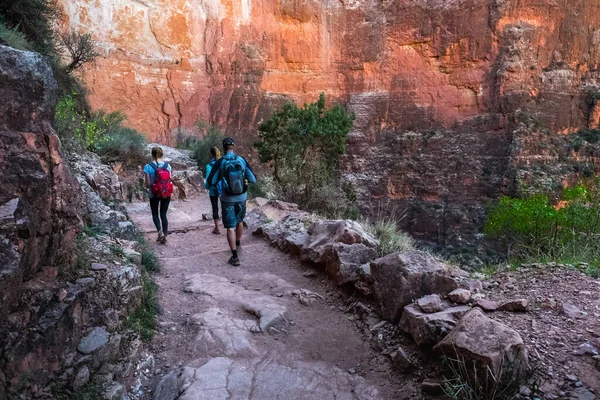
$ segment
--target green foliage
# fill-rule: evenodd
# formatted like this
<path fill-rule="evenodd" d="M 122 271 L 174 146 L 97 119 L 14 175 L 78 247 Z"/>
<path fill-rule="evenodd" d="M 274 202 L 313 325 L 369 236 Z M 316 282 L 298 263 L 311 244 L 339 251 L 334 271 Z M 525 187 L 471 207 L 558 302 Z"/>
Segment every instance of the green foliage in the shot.
<path fill-rule="evenodd" d="M 532 195 L 521 199 L 506 197 L 499 200 L 490 210 L 487 223 L 484 231 L 489 237 L 501 240 L 509 249 L 509 258 L 511 262 L 540 262 L 544 261 L 571 262 L 575 260 L 597 265 L 600 261 L 600 181 L 593 181 L 565 189 L 562 194 L 559 206 L 552 205 L 548 196 L 541 194 Z"/>
<path fill-rule="evenodd" d="M 506 359 L 503 360 L 501 369 L 497 374 L 492 371 L 489 366 L 484 366 L 479 363 L 475 363 L 457 355 L 456 358 L 443 357 L 442 363 L 446 370 L 442 388 L 447 396 L 453 400 L 511 400 L 515 398 L 521 385 L 527 383 L 533 396 L 538 390 L 538 380 L 533 377 L 522 376 L 519 365 Z"/>
<path fill-rule="evenodd" d="M 70 94 L 61 98 L 56 107 L 55 116 L 56 131 L 65 147 L 72 151 L 79 152 L 86 150 L 98 153 L 104 162 L 121 161 L 131 164 L 143 162 L 146 157 L 146 139 L 135 130 L 121 126 L 127 117 L 118 112 L 106 113 L 103 109 L 90 115 L 82 110 L 75 94 Z"/>
<path fill-rule="evenodd" d="M 141 252 L 142 260 L 142 265 L 146 271 L 151 272 L 160 272 L 160 264 L 158 259 L 153 251 L 146 245 L 144 245 Z"/>
<path fill-rule="evenodd" d="M 197 136 L 178 134 L 177 139 L 177 147 L 191 150 L 192 152 L 191 157 L 198 163 L 198 167 L 202 170 L 204 170 L 206 166 L 211 160 L 210 150 L 212 147 L 216 147 L 222 151 L 222 141 L 224 136 L 217 126 L 208 124 L 201 120 L 199 120 L 196 124 L 202 136 Z"/>
<path fill-rule="evenodd" d="M 272 170 L 278 195 L 288 201 L 298 203 L 301 207 L 329 215 L 352 210 L 351 203 L 341 185 L 336 169 L 339 159 L 345 152 L 347 134 L 351 129 L 354 117 L 338 104 L 329 109 L 325 109 L 325 97 L 322 93 L 317 102 L 298 107 L 293 102 L 286 103 L 259 126 L 258 139 L 254 144 L 261 162 L 268 163 Z"/>
<path fill-rule="evenodd" d="M 379 246 L 380 255 L 383 256 L 390 254 L 414 249 L 415 243 L 413 238 L 406 233 L 399 230 L 397 222 L 392 219 L 387 218 L 383 219 L 379 219 L 372 222 L 368 222 L 363 223 L 368 232 L 374 235 L 380 242 L 380 248 Z"/>
<path fill-rule="evenodd" d="M 5 26 L 12 30 L 20 32 L 33 46 L 33 50 L 37 51 L 47 56 L 54 57 L 56 53 L 56 37 L 52 28 L 55 21 L 59 14 L 55 1 L 49 0 L 0 0 L 0 14 L 3 18 Z"/>
<path fill-rule="evenodd" d="M 104 394 L 104 384 L 98 380 L 92 380 L 83 387 L 76 390 L 74 390 L 68 387 L 63 383 L 54 382 L 52 385 L 52 394 L 54 399 L 59 400 L 94 400 L 102 398 Z"/>
<path fill-rule="evenodd" d="M 133 313 L 129 315 L 124 324 L 125 329 L 131 329 L 139 333 L 143 341 L 147 341 L 151 340 L 157 328 L 157 320 L 156 316 L 160 313 L 160 308 L 157 295 L 158 287 L 148 272 L 144 270 L 142 273 L 142 279 L 143 293 L 141 305 Z"/>
<path fill-rule="evenodd" d="M 29 42 L 26 36 L 21 32 L 14 28 L 12 29 L 7 26 L 4 22 L 2 17 L 0 14 L 0 43 L 4 43 L 14 48 L 21 50 L 33 50 L 33 44 Z"/>
<path fill-rule="evenodd" d="M 576 133 L 571 136 L 571 141 L 570 145 L 574 151 L 578 152 L 586 143 L 593 144 L 597 144 L 600 140 L 600 129 L 581 129 Z"/>
<path fill-rule="evenodd" d="M 139 308 L 129 315 L 124 324 L 124 327 L 138 332 L 143 340 L 147 341 L 151 340 L 156 330 L 157 324 L 157 315 L 161 312 L 157 295 L 158 291 L 158 287 L 153 278 L 152 274 L 156 272 L 160 271 L 160 265 L 158 260 L 153 251 L 152 247 L 148 244 L 143 235 L 140 231 L 137 230 L 132 233 L 123 234 L 122 238 L 128 240 L 134 240 L 138 242 L 142 258 L 142 284 L 143 290 L 142 301 Z"/>

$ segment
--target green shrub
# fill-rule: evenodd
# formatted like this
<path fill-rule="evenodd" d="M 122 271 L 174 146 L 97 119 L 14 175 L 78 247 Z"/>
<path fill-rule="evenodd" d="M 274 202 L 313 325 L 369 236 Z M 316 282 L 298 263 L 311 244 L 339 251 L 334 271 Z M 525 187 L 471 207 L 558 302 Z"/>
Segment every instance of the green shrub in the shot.
<path fill-rule="evenodd" d="M 192 152 L 191 157 L 198 163 L 198 167 L 202 170 L 204 170 L 206 166 L 211 160 L 210 150 L 212 147 L 216 147 L 222 151 L 222 141 L 224 136 L 217 126 L 213 125 L 209 125 L 201 120 L 199 120 L 196 124 L 202 136 L 185 135 L 180 133 L 177 136 L 177 147 L 191 150 Z"/>
<path fill-rule="evenodd" d="M 98 153 L 104 162 L 122 161 L 130 165 L 146 161 L 146 140 L 144 136 L 132 129 L 121 126 L 126 118 L 122 113 L 117 112 L 107 113 L 103 110 L 98 111 L 89 116 L 86 112 L 82 110 L 75 94 L 70 94 L 61 98 L 56 106 L 55 117 L 55 123 L 56 131 L 65 147 L 70 151 L 81 152 L 86 150 Z"/>
<path fill-rule="evenodd" d="M 494 374 L 491 368 L 480 363 L 475 363 L 456 354 L 455 358 L 443 357 L 442 364 L 446 371 L 442 387 L 446 395 L 453 400 L 510 400 L 514 399 L 523 385 L 529 388 L 533 397 L 538 391 L 539 380 L 532 371 L 522 374 L 522 366 L 515 362 L 511 362 L 505 357 L 499 372 Z"/>
<path fill-rule="evenodd" d="M 56 53 L 56 36 L 52 28 L 59 14 L 57 6 L 55 2 L 51 0 L 0 0 L 0 14 L 4 21 L 5 26 L 9 29 L 18 31 L 33 45 L 33 49 L 49 57 L 55 57 Z"/>
<path fill-rule="evenodd" d="M 33 50 L 33 44 L 28 41 L 27 37 L 16 29 L 10 29 L 3 21 L 3 19 L 0 15 L 0 43 L 4 43 L 14 48 L 21 50 Z"/>
<path fill-rule="evenodd" d="M 160 312 L 160 308 L 157 295 L 158 290 L 158 286 L 150 275 L 146 271 L 142 271 L 142 280 L 143 292 L 142 301 L 139 307 L 132 313 L 128 317 L 125 321 L 124 326 L 127 329 L 131 329 L 139 333 L 143 341 L 147 341 L 151 340 L 157 328 L 157 316 Z"/>
<path fill-rule="evenodd" d="M 272 171 L 277 193 L 281 197 L 287 201 L 297 203 L 303 208 L 329 216 L 342 213 L 356 214 L 352 202 L 342 184 L 337 172 L 338 159 L 345 153 L 347 135 L 352 126 L 354 116 L 338 105 L 330 109 L 325 109 L 325 97 L 322 93 L 317 102 L 298 107 L 292 102 L 284 104 L 282 108 L 274 112 L 269 119 L 260 125 L 258 134 L 259 140 L 253 144 L 258 151 L 260 161 L 268 164 Z"/>
<path fill-rule="evenodd" d="M 490 237 L 502 241 L 509 250 L 509 259 L 513 262 L 533 262 L 554 261 L 567 263 L 586 262 L 600 264 L 600 181 L 595 181 L 564 189 L 559 206 L 551 204 L 549 197 L 542 194 L 532 195 L 521 199 L 504 197 L 491 207 L 484 232 Z"/>
<path fill-rule="evenodd" d="M 404 251 L 415 249 L 415 241 L 411 236 L 399 229 L 396 221 L 392 219 L 387 218 L 385 219 L 379 219 L 372 222 L 368 221 L 364 222 L 363 225 L 367 231 L 374 235 L 380 242 L 379 252 L 381 256 Z"/>

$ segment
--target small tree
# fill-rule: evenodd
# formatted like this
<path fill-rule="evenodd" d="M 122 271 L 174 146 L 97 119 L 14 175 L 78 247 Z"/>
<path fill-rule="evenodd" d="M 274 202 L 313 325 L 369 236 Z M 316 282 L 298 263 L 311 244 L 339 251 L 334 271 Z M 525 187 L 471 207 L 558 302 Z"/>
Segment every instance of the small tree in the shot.
<path fill-rule="evenodd" d="M 96 49 L 96 45 L 89 33 L 81 34 L 72 29 L 71 31 L 61 33 L 60 36 L 59 46 L 70 60 L 65 68 L 66 72 L 69 73 L 79 68 L 86 63 L 93 62 L 99 55 Z"/>
<path fill-rule="evenodd" d="M 325 186 L 340 183 L 334 182 L 335 168 L 340 158 L 345 152 L 347 135 L 352 126 L 354 116 L 338 105 L 326 110 L 325 94 L 321 93 L 317 102 L 305 105 L 300 108 L 291 102 L 284 104 L 282 108 L 274 112 L 269 119 L 260 125 L 258 134 L 259 140 L 254 143 L 261 162 L 270 164 L 275 182 L 288 200 L 297 202 L 307 208 L 316 202 L 315 194 L 323 191 Z"/>

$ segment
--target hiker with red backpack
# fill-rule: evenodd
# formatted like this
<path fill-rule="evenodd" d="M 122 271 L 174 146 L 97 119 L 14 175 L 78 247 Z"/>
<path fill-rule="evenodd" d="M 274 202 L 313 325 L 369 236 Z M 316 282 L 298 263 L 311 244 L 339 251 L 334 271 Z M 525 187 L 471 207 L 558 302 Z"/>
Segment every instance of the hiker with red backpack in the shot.
<path fill-rule="evenodd" d="M 223 141 L 223 147 L 225 155 L 214 164 L 210 173 L 206 180 L 209 187 L 215 187 L 220 184 L 221 186 L 221 197 L 222 219 L 223 224 L 227 231 L 227 239 L 232 255 L 228 261 L 232 266 L 240 266 L 239 254 L 241 247 L 241 240 L 243 233 L 243 223 L 246 213 L 246 204 L 248 183 L 256 183 L 256 178 L 250 166 L 244 158 L 235 154 L 233 150 L 235 144 L 233 138 L 225 138 Z"/>
<path fill-rule="evenodd" d="M 145 185 L 148 190 L 151 211 L 154 223 L 158 233 L 157 242 L 166 244 L 168 233 L 168 225 L 167 212 L 173 190 L 173 184 L 171 180 L 172 167 L 163 160 L 163 149 L 157 146 L 152 148 L 152 155 L 153 161 L 145 165 L 144 169 L 145 177 Z"/>

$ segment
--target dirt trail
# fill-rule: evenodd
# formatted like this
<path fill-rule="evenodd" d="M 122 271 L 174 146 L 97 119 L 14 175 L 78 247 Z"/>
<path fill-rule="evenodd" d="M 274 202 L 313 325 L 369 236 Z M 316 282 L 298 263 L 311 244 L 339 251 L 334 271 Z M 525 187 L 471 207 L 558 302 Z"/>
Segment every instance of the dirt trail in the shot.
<path fill-rule="evenodd" d="M 168 245 L 155 245 L 163 269 L 156 279 L 160 287 L 159 296 L 163 312 L 160 318 L 160 328 L 151 346 L 156 360 L 156 376 L 148 386 L 144 398 L 153 398 L 157 383 L 170 370 L 189 365 L 194 367 L 190 380 L 194 382 L 180 397 L 193 399 L 248 398 L 258 399 L 281 398 L 307 398 L 390 399 L 421 398 L 410 385 L 406 386 L 393 373 L 385 356 L 373 352 L 345 310 L 347 306 L 344 296 L 319 273 L 311 273 L 310 267 L 270 246 L 260 238 L 246 233 L 242 241 L 241 267 L 233 267 L 226 263 L 230 255 L 223 230 L 220 236 L 212 235 L 212 221 L 201 221 L 201 215 L 210 211 L 210 204 L 206 195 L 186 202 L 173 202 L 169 210 L 170 234 Z M 155 244 L 155 235 L 148 205 L 139 203 L 128 206 L 130 216 L 146 234 L 148 240 Z M 235 374 L 241 371 L 249 375 L 246 379 Z"/>

